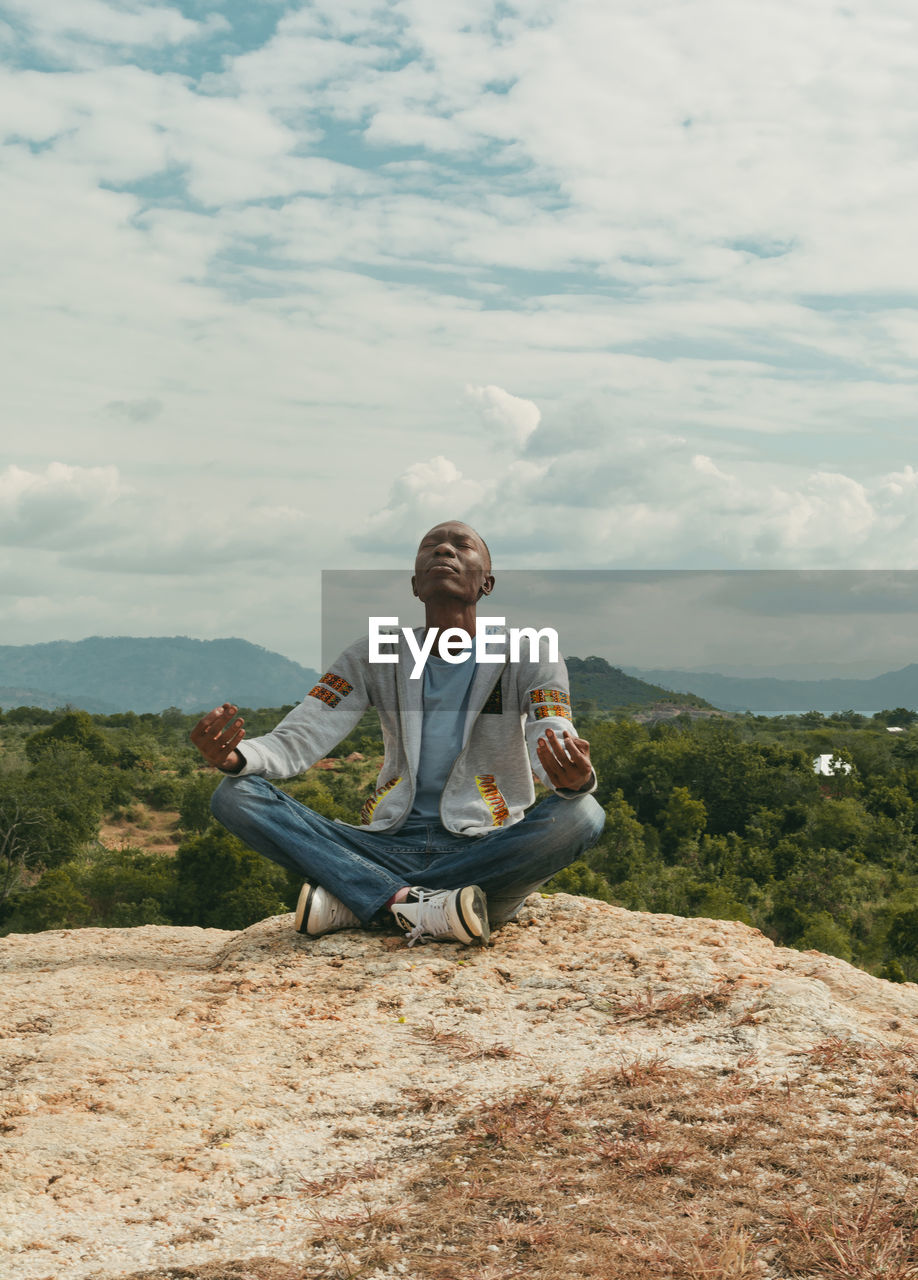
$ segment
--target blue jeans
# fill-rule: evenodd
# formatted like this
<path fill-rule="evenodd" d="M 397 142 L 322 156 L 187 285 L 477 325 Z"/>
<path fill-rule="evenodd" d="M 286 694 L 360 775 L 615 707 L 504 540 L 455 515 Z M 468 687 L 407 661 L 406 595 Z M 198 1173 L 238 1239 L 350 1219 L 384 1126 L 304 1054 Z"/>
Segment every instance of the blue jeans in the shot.
<path fill-rule="evenodd" d="M 552 795 L 537 805 L 517 823 L 483 836 L 459 836 L 436 824 L 414 823 L 393 833 L 351 827 L 327 819 L 298 802 L 260 776 L 226 777 L 212 796 L 212 813 L 223 825 L 255 851 L 331 892 L 367 924 L 398 890 L 408 885 L 443 890 L 478 884 L 487 894 L 490 924 L 493 928 L 511 918 L 527 896 L 598 841 L 604 827 L 605 813 L 591 794 L 567 799 Z"/>

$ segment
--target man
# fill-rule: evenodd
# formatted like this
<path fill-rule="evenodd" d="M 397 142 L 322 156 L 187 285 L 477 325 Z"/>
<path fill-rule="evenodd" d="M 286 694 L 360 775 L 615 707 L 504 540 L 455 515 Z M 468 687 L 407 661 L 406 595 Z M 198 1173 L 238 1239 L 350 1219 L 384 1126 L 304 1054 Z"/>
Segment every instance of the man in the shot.
<path fill-rule="evenodd" d="M 597 841 L 604 825 L 587 741 L 577 736 L 572 723 L 566 667 L 539 655 L 487 662 L 448 660 L 429 655 L 421 678 L 410 678 L 414 660 L 404 635 L 400 636 L 396 661 L 372 660 L 369 635 L 349 647 L 300 704 L 269 734 L 247 741 L 235 705 L 225 703 L 202 718 L 190 737 L 205 759 L 228 775 L 214 794 L 211 808 L 220 822 L 258 852 L 306 877 L 295 916 L 297 930 L 312 936 L 392 918 L 408 933 L 408 944 L 429 938 L 488 943 L 491 929 L 511 918 L 527 896 Z M 415 631 L 415 647 L 453 627 L 477 635 L 476 605 L 493 590 L 490 555 L 482 537 L 461 521 L 449 520 L 430 529 L 419 545 L 411 588 L 425 606 L 425 626 Z M 364 806 L 360 827 L 326 820 L 273 786 L 267 779 L 296 776 L 323 757 L 354 728 L 370 704 L 380 715 L 385 755 L 376 790 Z M 553 793 L 533 809 L 533 771 Z"/>

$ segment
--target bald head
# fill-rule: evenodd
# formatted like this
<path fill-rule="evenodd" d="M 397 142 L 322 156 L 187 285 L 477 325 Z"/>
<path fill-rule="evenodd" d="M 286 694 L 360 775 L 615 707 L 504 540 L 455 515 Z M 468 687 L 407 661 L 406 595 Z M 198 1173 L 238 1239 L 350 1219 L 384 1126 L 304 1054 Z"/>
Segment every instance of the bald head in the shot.
<path fill-rule="evenodd" d="M 472 605 L 483 595 L 489 595 L 493 587 L 490 552 L 483 538 L 467 523 L 457 520 L 447 520 L 431 528 L 420 541 L 415 563 L 415 572 L 412 583 L 415 594 L 426 603 L 435 598 L 456 602 L 460 600 Z"/>

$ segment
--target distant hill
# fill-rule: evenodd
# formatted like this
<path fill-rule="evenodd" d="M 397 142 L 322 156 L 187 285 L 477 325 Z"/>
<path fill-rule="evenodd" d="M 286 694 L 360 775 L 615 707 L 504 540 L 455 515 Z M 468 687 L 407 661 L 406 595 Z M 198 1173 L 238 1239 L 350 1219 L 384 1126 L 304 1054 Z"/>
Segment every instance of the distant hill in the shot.
<path fill-rule="evenodd" d="M 679 704 L 708 707 L 704 697 L 694 693 L 674 696 L 670 690 L 631 675 L 609 664 L 605 659 L 593 656 L 583 659 L 571 656 L 565 659 L 570 679 L 572 700 L 575 712 L 587 701 L 592 701 L 599 710 L 614 710 L 637 706 L 647 707 L 661 701 Z"/>
<path fill-rule="evenodd" d="M 62 641 L 20 646 L 0 646 L 0 706 L 33 705 L 51 708 L 69 704 L 95 712 L 158 711 L 173 705 L 187 711 L 206 710 L 228 699 L 243 707 L 272 707 L 299 702 L 318 678 L 317 673 L 264 648 L 240 639 L 198 640 L 185 637 L 94 637 L 76 642 Z"/>
<path fill-rule="evenodd" d="M 317 673 L 264 648 L 237 638 L 206 641 L 182 637 L 94 637 L 76 642 L 62 641 L 20 646 L 0 646 L 0 707 L 32 705 L 50 709 L 70 705 L 101 713 L 131 710 L 159 712 L 172 705 L 188 712 L 207 709 L 227 699 L 251 708 L 272 707 L 299 702 L 318 679 Z M 600 657 L 567 658 L 575 709 L 587 699 L 603 710 L 651 706 L 659 701 L 688 705 L 708 706 L 703 697 L 694 694 L 678 695 L 619 670 Z"/>
<path fill-rule="evenodd" d="M 836 678 L 821 680 L 788 680 L 771 677 L 752 678 L 670 669 L 625 668 L 629 673 L 642 679 L 656 681 L 672 690 L 696 693 L 722 710 L 742 712 L 748 710 L 761 715 L 800 714 L 812 709 L 826 714 L 850 709 L 865 715 L 897 707 L 918 708 L 918 664 L 912 665 L 868 679 Z"/>
<path fill-rule="evenodd" d="M 29 688 L 0 686 L 0 709 L 22 706 L 37 707 L 44 710 L 53 711 L 68 705 L 77 705 L 90 713 L 110 714 L 120 709 L 111 704 L 97 699 L 87 698 L 77 702 L 73 698 L 61 693 Z"/>

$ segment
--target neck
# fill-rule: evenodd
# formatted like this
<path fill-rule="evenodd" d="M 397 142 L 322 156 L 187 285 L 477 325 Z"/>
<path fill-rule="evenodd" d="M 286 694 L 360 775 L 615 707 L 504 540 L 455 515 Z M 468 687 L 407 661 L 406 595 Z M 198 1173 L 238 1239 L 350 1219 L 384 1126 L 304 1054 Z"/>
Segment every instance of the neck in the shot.
<path fill-rule="evenodd" d="M 430 601 L 425 604 L 425 630 L 429 632 L 433 628 L 437 628 L 438 632 L 454 627 L 463 629 L 471 636 L 475 636 L 477 626 L 476 605 L 450 601 Z"/>

